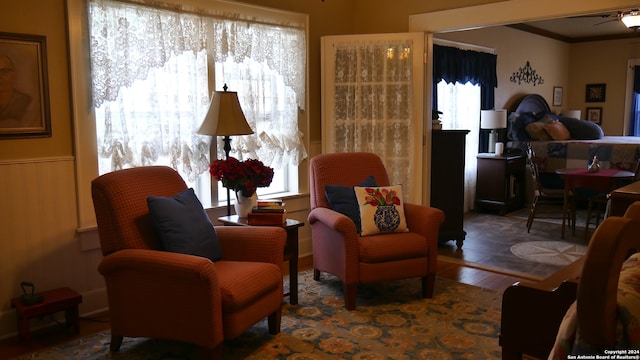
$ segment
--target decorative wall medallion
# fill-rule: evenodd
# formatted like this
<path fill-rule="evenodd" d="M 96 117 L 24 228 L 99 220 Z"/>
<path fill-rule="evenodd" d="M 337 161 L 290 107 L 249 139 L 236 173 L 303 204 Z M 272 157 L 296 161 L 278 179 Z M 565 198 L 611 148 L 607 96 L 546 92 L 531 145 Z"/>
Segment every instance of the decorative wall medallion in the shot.
<path fill-rule="evenodd" d="M 537 74 L 537 71 L 532 68 L 529 61 L 527 61 L 525 66 L 520 68 L 517 72 L 514 72 L 510 78 L 510 81 L 518 84 L 519 85 L 523 83 L 530 84 L 530 82 L 534 86 L 538 85 L 542 85 L 544 82 L 543 78 Z"/>

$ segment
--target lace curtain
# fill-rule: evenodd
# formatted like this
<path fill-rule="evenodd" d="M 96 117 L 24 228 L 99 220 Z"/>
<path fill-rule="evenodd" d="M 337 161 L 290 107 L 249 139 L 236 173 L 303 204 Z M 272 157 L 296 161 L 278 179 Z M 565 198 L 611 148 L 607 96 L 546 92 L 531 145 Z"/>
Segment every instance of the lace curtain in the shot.
<path fill-rule="evenodd" d="M 255 65 L 242 70 L 251 75 L 240 77 L 229 89 L 239 92 L 241 104 L 255 133 L 232 143 L 236 156 L 268 159 L 271 166 L 278 168 L 287 163 L 297 165 L 307 156 L 297 124 L 298 109 L 304 109 L 305 91 L 306 40 L 304 27 L 265 23 L 244 19 L 238 14 L 216 14 L 206 10 L 188 11 L 164 9 L 157 1 L 122 2 L 111 0 L 89 0 L 89 20 L 93 100 L 96 116 L 101 166 L 109 166 L 109 171 L 125 167 L 164 163 L 173 167 L 190 181 L 208 169 L 209 137 L 195 134 L 207 110 L 211 92 L 208 86 L 207 58 L 217 64 L 228 63 L 229 58 L 240 67 L 244 63 L 259 64 L 262 68 L 259 73 L 267 72 L 281 79 L 281 89 L 292 101 L 282 101 L 276 105 L 278 110 L 267 115 L 262 112 L 272 102 L 272 81 L 263 81 L 254 74 Z M 214 82 L 222 85 L 226 79 L 216 74 Z M 218 157 L 224 154 L 221 148 Z"/>
<path fill-rule="evenodd" d="M 353 42 L 335 45 L 335 118 L 329 151 L 340 152 L 366 151 L 376 153 L 383 159 L 392 183 L 403 185 L 403 195 L 405 199 L 412 199 L 411 189 L 413 185 L 417 159 L 413 158 L 413 148 L 422 145 L 414 142 L 414 129 L 412 109 L 413 95 L 412 87 L 413 61 L 411 54 L 412 41 L 382 40 L 380 41 Z"/>

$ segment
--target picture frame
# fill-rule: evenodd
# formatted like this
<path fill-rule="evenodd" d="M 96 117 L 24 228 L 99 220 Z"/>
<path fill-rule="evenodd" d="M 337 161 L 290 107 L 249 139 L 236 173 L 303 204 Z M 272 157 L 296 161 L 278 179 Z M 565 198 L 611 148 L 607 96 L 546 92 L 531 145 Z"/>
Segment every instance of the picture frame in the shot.
<path fill-rule="evenodd" d="M 49 96 L 46 36 L 0 32 L 0 91 L 5 88 L 7 96 L 0 95 L 0 139 L 7 139 L 41 137 L 51 137 L 50 100 Z"/>
<path fill-rule="evenodd" d="M 552 101 L 553 106 L 562 106 L 563 93 L 563 89 L 562 87 L 554 86 L 553 89 L 553 103 Z"/>
<path fill-rule="evenodd" d="M 606 84 L 587 84 L 586 87 L 585 102 L 605 102 L 606 96 Z"/>
<path fill-rule="evenodd" d="M 586 110 L 586 120 L 597 124 L 600 125 L 602 124 L 602 112 L 603 108 L 601 107 L 587 107 Z"/>

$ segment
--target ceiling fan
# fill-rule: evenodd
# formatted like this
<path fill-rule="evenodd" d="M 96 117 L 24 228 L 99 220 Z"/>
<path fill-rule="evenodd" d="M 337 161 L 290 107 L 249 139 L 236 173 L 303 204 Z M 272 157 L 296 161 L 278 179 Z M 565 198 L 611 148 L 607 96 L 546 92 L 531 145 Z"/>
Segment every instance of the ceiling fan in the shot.
<path fill-rule="evenodd" d="M 593 25 L 595 26 L 614 21 L 621 21 L 626 27 L 631 29 L 635 31 L 640 27 L 640 11 L 635 9 L 625 12 L 620 11 L 616 14 L 602 15 L 591 15 L 591 17 L 612 18 L 595 24 Z"/>

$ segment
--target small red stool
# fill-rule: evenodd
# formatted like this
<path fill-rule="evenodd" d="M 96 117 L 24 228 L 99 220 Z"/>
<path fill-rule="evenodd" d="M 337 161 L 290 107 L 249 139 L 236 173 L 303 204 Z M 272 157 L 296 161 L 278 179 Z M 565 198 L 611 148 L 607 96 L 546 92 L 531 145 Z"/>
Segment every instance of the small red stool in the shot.
<path fill-rule="evenodd" d="M 18 333 L 21 338 L 27 342 L 31 342 L 30 321 L 32 317 L 48 315 L 60 311 L 65 311 L 65 323 L 67 327 L 71 327 L 77 335 L 79 331 L 79 311 L 78 306 L 82 301 L 82 295 L 67 287 L 64 287 L 39 293 L 43 296 L 43 301 L 32 305 L 25 305 L 20 302 L 20 296 L 11 300 L 12 307 L 16 309 L 17 327 Z"/>

